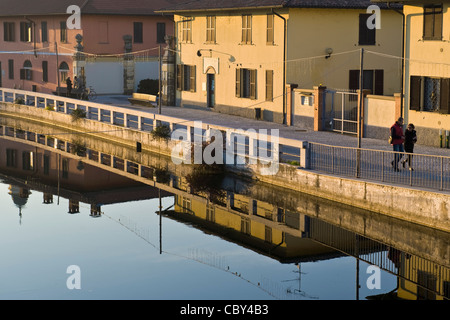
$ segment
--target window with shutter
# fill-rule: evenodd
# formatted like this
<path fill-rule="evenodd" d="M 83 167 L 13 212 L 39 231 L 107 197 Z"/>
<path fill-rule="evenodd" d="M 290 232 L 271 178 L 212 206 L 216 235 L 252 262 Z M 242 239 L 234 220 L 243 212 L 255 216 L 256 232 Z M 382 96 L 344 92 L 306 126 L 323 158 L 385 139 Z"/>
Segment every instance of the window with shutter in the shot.
<path fill-rule="evenodd" d="M 266 101 L 273 101 L 273 70 L 266 70 Z"/>
<path fill-rule="evenodd" d="M 252 15 L 242 15 L 242 38 L 241 42 L 244 44 L 251 44 L 252 40 Z"/>
<path fill-rule="evenodd" d="M 375 28 L 371 29 L 369 29 L 367 25 L 367 21 L 371 15 L 372 14 L 360 14 L 359 19 L 359 45 L 375 45 L 376 43 L 376 30 Z"/>
<path fill-rule="evenodd" d="M 143 23 L 141 22 L 134 22 L 133 25 L 133 42 L 136 43 L 143 43 Z"/>
<path fill-rule="evenodd" d="M 177 90 L 181 91 L 182 89 L 183 70 L 182 65 L 177 64 L 177 80 L 176 87 L 177 85 Z"/>
<path fill-rule="evenodd" d="M 253 69 L 236 69 L 236 97 L 245 98 L 256 99 L 257 89 L 256 91 L 257 85 L 257 71 Z"/>
<path fill-rule="evenodd" d="M 20 25 L 20 41 L 25 42 L 31 42 L 31 23 L 27 22 L 21 22 Z"/>
<path fill-rule="evenodd" d="M 43 82 L 48 82 L 48 61 L 42 61 L 43 78 Z"/>
<path fill-rule="evenodd" d="M 191 43 L 192 41 L 192 18 L 190 17 L 185 17 L 182 21 L 182 41 L 187 43 Z"/>
<path fill-rule="evenodd" d="M 450 114 L 450 78 L 443 78 L 441 79 L 440 92 L 440 110 L 439 108 L 440 113 L 445 114 Z"/>
<path fill-rule="evenodd" d="M 383 95 L 384 91 L 384 70 L 375 70 L 375 80 L 374 91 L 373 91 L 375 95 Z"/>
<path fill-rule="evenodd" d="M 216 41 L 216 37 L 215 39 L 216 33 L 216 17 L 214 16 L 207 16 L 206 19 L 207 23 L 206 28 L 206 42 L 209 43 L 215 43 Z"/>
<path fill-rule="evenodd" d="M 157 43 L 165 43 L 166 30 L 165 29 L 165 23 L 157 23 Z"/>
<path fill-rule="evenodd" d="M 4 41 L 6 41 L 10 42 L 15 41 L 15 23 L 13 22 L 4 22 Z"/>
<path fill-rule="evenodd" d="M 442 5 L 431 5 L 424 7 L 423 30 L 423 40 L 442 40 L 442 34 L 443 14 Z"/>
<path fill-rule="evenodd" d="M 8 75 L 9 79 L 14 79 L 14 60 L 10 59 L 8 61 Z"/>
<path fill-rule="evenodd" d="M 274 43 L 274 15 L 272 14 L 268 14 L 267 17 L 267 26 L 266 37 L 266 41 L 267 45 L 273 45 Z"/>
<path fill-rule="evenodd" d="M 177 80 L 176 82 L 177 90 L 182 91 L 188 91 L 195 92 L 196 90 L 196 66 L 188 65 L 177 65 Z"/>

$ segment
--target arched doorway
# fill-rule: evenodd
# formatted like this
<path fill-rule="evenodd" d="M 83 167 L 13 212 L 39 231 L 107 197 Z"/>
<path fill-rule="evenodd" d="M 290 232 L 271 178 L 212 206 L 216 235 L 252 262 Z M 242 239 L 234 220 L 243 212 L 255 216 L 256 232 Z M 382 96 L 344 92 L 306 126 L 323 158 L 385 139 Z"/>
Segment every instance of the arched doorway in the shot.
<path fill-rule="evenodd" d="M 24 80 L 32 80 L 32 64 L 30 60 L 26 60 L 23 65 L 23 69 L 21 71 L 21 79 Z"/>
<path fill-rule="evenodd" d="M 68 77 L 69 71 L 69 67 L 67 63 L 66 62 L 62 62 L 59 66 L 59 74 L 61 83 L 65 83 L 65 82 Z"/>

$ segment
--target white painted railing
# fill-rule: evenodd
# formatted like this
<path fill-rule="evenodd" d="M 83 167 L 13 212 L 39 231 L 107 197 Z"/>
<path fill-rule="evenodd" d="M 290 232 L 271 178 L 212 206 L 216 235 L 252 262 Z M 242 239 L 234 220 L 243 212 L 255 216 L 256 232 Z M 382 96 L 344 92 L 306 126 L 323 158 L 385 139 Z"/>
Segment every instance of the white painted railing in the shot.
<path fill-rule="evenodd" d="M 305 150 L 307 143 L 303 141 L 279 137 L 277 132 L 273 131 L 241 130 L 219 125 L 213 125 L 144 111 L 118 106 L 114 106 L 48 94 L 5 88 L 0 88 L 0 102 L 14 103 L 23 98 L 23 104 L 28 106 L 45 109 L 46 108 L 60 113 L 71 114 L 74 109 L 85 110 L 87 119 L 117 125 L 131 130 L 146 131 L 151 131 L 156 127 L 162 125 L 170 126 L 171 133 L 178 129 L 185 130 L 188 141 L 196 142 L 201 140 L 209 130 L 219 130 L 226 138 L 226 142 L 234 144 L 226 150 L 234 150 L 234 154 L 239 157 L 244 157 L 248 159 L 258 159 L 261 154 L 266 155 L 270 154 L 273 161 L 289 162 L 298 166 L 307 167 Z M 277 148 L 272 148 L 275 143 Z"/>

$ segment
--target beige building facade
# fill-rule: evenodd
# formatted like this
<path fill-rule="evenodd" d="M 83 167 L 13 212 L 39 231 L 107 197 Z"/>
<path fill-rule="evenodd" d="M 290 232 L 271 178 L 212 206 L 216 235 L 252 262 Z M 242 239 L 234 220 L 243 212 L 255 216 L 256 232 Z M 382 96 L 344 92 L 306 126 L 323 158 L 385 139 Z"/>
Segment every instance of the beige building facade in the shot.
<path fill-rule="evenodd" d="M 217 4 L 200 1 L 194 6 L 180 6 L 160 12 L 174 13 L 177 57 L 177 106 L 210 108 L 215 111 L 292 125 L 294 117 L 289 96 L 295 86 L 308 89 L 321 85 L 331 88 L 354 90 L 359 88 L 359 77 L 361 48 L 366 51 L 364 61 L 365 88 L 378 95 L 392 95 L 401 91 L 401 62 L 380 55 L 402 56 L 402 15 L 385 7 L 377 13 L 381 20 L 381 28 L 368 30 L 366 22 L 376 12 L 368 11 L 371 1 L 349 1 L 353 4 L 332 5 L 329 1 L 314 5 L 299 1 L 264 1 L 258 6 L 244 5 L 237 7 L 227 2 Z"/>

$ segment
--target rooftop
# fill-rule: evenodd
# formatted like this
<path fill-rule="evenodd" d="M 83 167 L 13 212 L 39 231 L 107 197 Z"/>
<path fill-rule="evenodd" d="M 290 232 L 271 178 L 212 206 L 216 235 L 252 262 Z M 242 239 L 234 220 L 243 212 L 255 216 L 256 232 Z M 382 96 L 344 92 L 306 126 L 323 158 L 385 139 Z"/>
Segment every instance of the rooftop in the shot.
<path fill-rule="evenodd" d="M 48 15 L 56 15 L 67 14 L 67 8 L 72 5 L 80 6 L 82 14 L 111 15 L 156 15 L 155 11 L 162 8 L 176 5 L 181 2 L 185 2 L 187 0 L 43 0 L 39 1 L 33 0 L 0 0 L 0 16 L 25 16 Z"/>
<path fill-rule="evenodd" d="M 371 0 L 184 0 L 170 6 L 163 8 L 157 12 L 184 12 L 193 11 L 216 10 L 248 9 L 255 8 L 325 8 L 359 9 L 365 9 L 374 4 Z M 378 3 L 380 8 L 385 9 L 388 7 L 386 3 Z"/>

